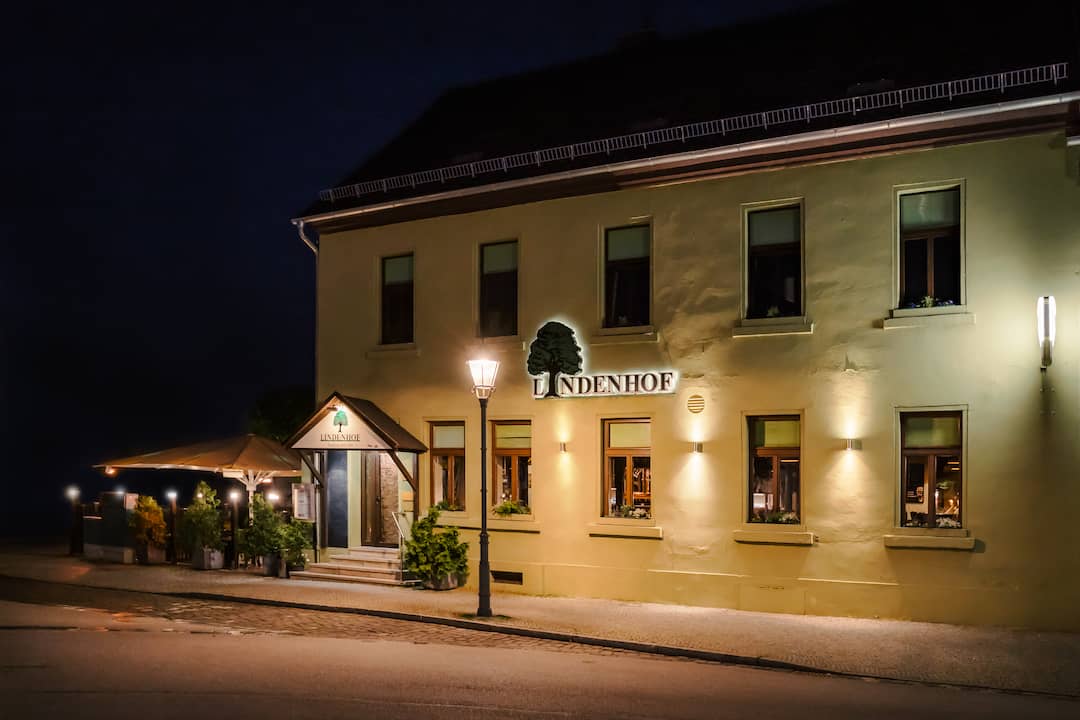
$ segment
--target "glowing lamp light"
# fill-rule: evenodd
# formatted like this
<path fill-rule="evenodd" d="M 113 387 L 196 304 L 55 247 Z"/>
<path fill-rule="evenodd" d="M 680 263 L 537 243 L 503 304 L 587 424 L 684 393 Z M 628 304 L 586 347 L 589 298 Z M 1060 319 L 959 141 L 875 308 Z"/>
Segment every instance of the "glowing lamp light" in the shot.
<path fill-rule="evenodd" d="M 229 497 L 232 502 L 235 503 L 238 501 L 240 496 L 238 491 L 234 490 L 230 492 Z"/>
<path fill-rule="evenodd" d="M 567 443 L 565 442 L 560 442 L 559 445 L 561 454 L 562 453 L 566 453 L 567 451 Z"/>
<path fill-rule="evenodd" d="M 171 502 L 175 502 L 177 498 L 177 491 L 171 489 L 165 492 L 167 499 Z"/>
<path fill-rule="evenodd" d="M 1037 302 L 1037 326 L 1038 340 L 1042 355 L 1040 368 L 1045 369 L 1051 365 L 1056 332 L 1056 304 L 1054 296 L 1041 296 Z"/>
<path fill-rule="evenodd" d="M 115 476 L 117 472 L 116 468 L 111 466 L 106 466 L 104 473 L 108 476 Z"/>
<path fill-rule="evenodd" d="M 467 361 L 473 382 L 473 391 L 478 399 L 486 399 L 492 394 L 495 388 L 495 382 L 500 362 L 493 360 L 480 359 Z"/>
<path fill-rule="evenodd" d="M 268 501 L 271 503 L 277 502 L 280 498 L 279 494 L 275 492 L 269 492 L 266 496 Z"/>
<path fill-rule="evenodd" d="M 844 442 L 844 448 L 849 451 L 856 450 L 861 450 L 862 444 L 860 440 L 855 438 L 847 438 Z"/>
<path fill-rule="evenodd" d="M 73 485 L 67 487 L 66 491 L 66 495 L 68 499 L 74 502 L 78 499 L 80 495 L 80 491 L 78 487 Z"/>
<path fill-rule="evenodd" d="M 196 494 L 196 497 L 199 499 L 203 499 L 203 497 L 204 497 L 202 492 L 200 492 Z"/>
<path fill-rule="evenodd" d="M 703 442 L 692 442 L 692 448 L 693 452 L 698 453 L 703 453 Z"/>
<path fill-rule="evenodd" d="M 754 511 L 761 510 L 766 510 L 766 493 L 753 493 L 752 503 Z"/>

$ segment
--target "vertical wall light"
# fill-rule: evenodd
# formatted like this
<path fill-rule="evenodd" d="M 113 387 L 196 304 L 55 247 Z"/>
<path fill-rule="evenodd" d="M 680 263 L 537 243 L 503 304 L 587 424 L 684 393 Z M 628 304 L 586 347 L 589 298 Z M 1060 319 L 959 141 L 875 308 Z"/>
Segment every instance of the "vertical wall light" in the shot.
<path fill-rule="evenodd" d="M 1056 305 L 1054 297 L 1047 295 L 1039 298 L 1037 302 L 1037 325 L 1038 339 L 1042 355 L 1040 368 L 1045 369 L 1051 365 L 1056 331 Z"/>

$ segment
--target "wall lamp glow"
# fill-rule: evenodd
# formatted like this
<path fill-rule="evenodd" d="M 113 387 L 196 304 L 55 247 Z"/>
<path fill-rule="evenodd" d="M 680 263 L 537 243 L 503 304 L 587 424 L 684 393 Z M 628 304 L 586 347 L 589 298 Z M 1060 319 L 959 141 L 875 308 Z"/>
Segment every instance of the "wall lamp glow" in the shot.
<path fill-rule="evenodd" d="M 70 485 L 66 490 L 66 494 L 69 500 L 74 502 L 78 499 L 80 495 L 80 491 L 78 487 L 74 485 Z"/>
<path fill-rule="evenodd" d="M 567 443 L 565 442 L 560 442 L 559 444 L 559 448 L 561 453 L 566 453 L 567 451 Z"/>
<path fill-rule="evenodd" d="M 117 472 L 116 468 L 111 466 L 106 466 L 104 471 L 107 476 L 115 476 Z"/>
<path fill-rule="evenodd" d="M 703 453 L 703 442 L 692 442 L 692 448 L 693 452 L 698 453 Z"/>
<path fill-rule="evenodd" d="M 844 446 L 845 450 L 862 450 L 862 444 L 861 440 L 853 438 L 847 438 L 844 442 Z"/>
<path fill-rule="evenodd" d="M 1052 363 L 1053 346 L 1055 342 L 1056 328 L 1056 303 L 1054 297 L 1049 295 L 1040 297 L 1037 302 L 1037 323 L 1038 339 L 1042 354 L 1041 363 L 1041 368 L 1046 370 Z"/>

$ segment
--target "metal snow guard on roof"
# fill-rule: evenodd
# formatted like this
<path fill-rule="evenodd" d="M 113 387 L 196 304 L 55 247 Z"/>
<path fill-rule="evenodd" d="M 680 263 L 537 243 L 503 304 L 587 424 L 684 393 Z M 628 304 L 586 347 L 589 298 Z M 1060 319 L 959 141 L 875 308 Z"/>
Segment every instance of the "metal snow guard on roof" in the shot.
<path fill-rule="evenodd" d="M 543 149 L 357 183 L 320 191 L 320 200 L 332 202 L 354 197 L 487 174 L 528 166 L 536 166 L 622 150 L 635 149 L 709 136 L 725 136 L 729 133 L 824 118 L 896 107 L 995 91 L 1005 92 L 1007 88 L 1057 82 L 1067 79 L 1068 63 L 1063 62 L 977 76 L 846 98 L 740 115 Z"/>

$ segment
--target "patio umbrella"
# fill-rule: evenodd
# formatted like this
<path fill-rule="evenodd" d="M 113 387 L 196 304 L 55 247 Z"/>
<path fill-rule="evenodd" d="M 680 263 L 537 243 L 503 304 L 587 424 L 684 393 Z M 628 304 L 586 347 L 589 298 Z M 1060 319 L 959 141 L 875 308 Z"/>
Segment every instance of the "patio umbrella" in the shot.
<path fill-rule="evenodd" d="M 216 472 L 228 478 L 237 479 L 244 483 L 249 497 L 249 505 L 257 485 L 280 476 L 296 477 L 301 475 L 299 455 L 271 439 L 252 434 L 238 436 L 188 445 L 112 460 L 95 465 L 95 467 L 116 468 L 177 469 Z"/>

